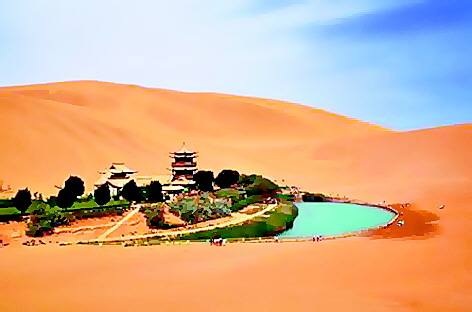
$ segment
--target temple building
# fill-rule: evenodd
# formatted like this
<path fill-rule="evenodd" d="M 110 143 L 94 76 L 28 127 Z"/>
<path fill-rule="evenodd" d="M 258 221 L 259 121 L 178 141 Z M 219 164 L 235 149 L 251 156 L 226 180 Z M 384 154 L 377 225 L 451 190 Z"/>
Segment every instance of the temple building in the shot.
<path fill-rule="evenodd" d="M 134 178 L 137 171 L 136 171 L 125 166 L 125 164 L 116 162 L 112 164 L 109 168 L 103 171 L 99 172 L 101 175 L 100 179 L 95 183 L 95 188 L 104 184 L 107 184 L 110 190 L 110 194 L 112 197 L 118 195 L 119 191 L 123 188 L 123 186 Z"/>
<path fill-rule="evenodd" d="M 175 152 L 170 153 L 170 157 L 173 159 L 171 165 L 170 169 L 172 174 L 171 184 L 175 185 L 179 185 L 192 188 L 195 183 L 193 177 L 197 170 L 197 164 L 196 159 L 198 156 L 198 152 L 191 151 L 186 148 L 184 143 L 181 149 Z"/>
<path fill-rule="evenodd" d="M 148 185 L 153 181 L 160 181 L 164 195 L 172 196 L 194 188 L 195 184 L 193 176 L 197 169 L 197 162 L 196 164 L 197 153 L 187 149 L 184 144 L 180 150 L 170 153 L 170 157 L 173 159 L 170 167 L 171 174 L 150 176 L 142 176 L 136 175 L 137 171 L 127 168 L 124 163 L 113 163 L 107 170 L 99 172 L 101 175 L 100 179 L 94 184 L 96 188 L 104 184 L 108 185 L 112 197 L 118 195 L 125 184 L 132 180 L 135 181 L 138 187 L 143 187 Z"/>

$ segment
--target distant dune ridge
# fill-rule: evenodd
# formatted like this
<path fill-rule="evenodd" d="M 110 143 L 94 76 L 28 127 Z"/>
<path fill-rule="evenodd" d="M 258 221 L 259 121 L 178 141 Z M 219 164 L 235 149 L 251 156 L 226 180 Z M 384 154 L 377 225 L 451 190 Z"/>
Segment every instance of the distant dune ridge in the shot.
<path fill-rule="evenodd" d="M 314 190 L 344 192 L 360 185 L 377 185 L 381 180 L 394 185 L 406 177 L 420 183 L 441 183 L 445 178 L 450 182 L 464 183 L 471 175 L 471 168 L 466 161 L 472 158 L 472 128 L 471 124 L 408 132 L 399 132 L 309 107 L 280 101 L 211 93 L 189 93 L 94 81 L 79 81 L 0 88 L 0 136 L 3 147 L 0 156 L 0 177 L 14 188 L 27 187 L 45 193 L 55 192 L 54 185 L 60 185 L 67 176 L 74 174 L 84 177 L 89 191 L 98 176 L 97 171 L 107 166 L 113 161 L 123 161 L 143 174 L 165 173 L 169 164 L 168 152 L 175 150 L 185 141 L 189 147 L 200 151 L 199 166 L 217 171 L 224 168 L 235 168 L 245 172 L 257 172 Z"/>

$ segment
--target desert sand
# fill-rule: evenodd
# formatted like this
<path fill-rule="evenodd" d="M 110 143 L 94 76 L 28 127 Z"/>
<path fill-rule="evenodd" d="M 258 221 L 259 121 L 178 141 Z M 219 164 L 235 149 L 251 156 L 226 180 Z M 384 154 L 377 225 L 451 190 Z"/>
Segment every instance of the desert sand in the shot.
<path fill-rule="evenodd" d="M 308 311 L 319 310 L 366 311 L 466 311 L 472 308 L 471 210 L 472 192 L 472 125 L 468 124 L 401 132 L 300 105 L 272 100 L 208 93 L 189 93 L 91 81 L 81 81 L 18 87 L 0 88 L 0 140 L 4 147 L 0 155 L 0 179 L 14 188 L 27 187 L 46 194 L 56 192 L 54 185 L 61 185 L 68 175 L 77 174 L 84 178 L 90 191 L 99 171 L 113 161 L 123 161 L 143 174 L 165 173 L 169 163 L 168 152 L 177 149 L 183 141 L 200 153 L 199 166 L 217 171 L 226 168 L 234 168 L 246 173 L 257 172 L 309 190 L 374 202 L 411 203 L 412 212 L 425 217 L 415 224 L 368 236 L 342 239 L 318 243 L 234 244 L 219 248 L 196 244 L 181 246 L 159 246 L 135 248 L 83 246 L 69 247 L 44 246 L 36 247 L 9 247 L 0 249 L 0 278 L 0 311 L 16 311 L 151 310 L 173 311 L 190 310 L 279 310 Z"/>

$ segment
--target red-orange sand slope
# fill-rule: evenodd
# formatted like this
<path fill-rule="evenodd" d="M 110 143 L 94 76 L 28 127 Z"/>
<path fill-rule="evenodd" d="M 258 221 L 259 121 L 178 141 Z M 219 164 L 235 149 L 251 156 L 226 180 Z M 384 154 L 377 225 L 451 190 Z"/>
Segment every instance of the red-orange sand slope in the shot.
<path fill-rule="evenodd" d="M 49 193 L 70 174 L 82 175 L 90 190 L 98 171 L 113 161 L 123 161 L 143 174 L 165 173 L 169 160 L 167 153 L 179 147 L 182 141 L 200 152 L 200 167 L 212 169 L 233 168 L 246 172 L 257 172 L 310 190 L 342 195 L 367 201 L 410 202 L 419 223 L 404 228 L 403 232 L 388 232 L 370 237 L 342 239 L 318 243 L 236 244 L 219 248 L 199 245 L 139 248 L 105 247 L 9 247 L 0 249 L 0 311 L 90 311 L 95 310 L 226 311 L 470 311 L 472 307 L 472 260 L 471 256 L 472 196 L 472 124 L 404 132 L 398 132 L 308 107 L 277 101 L 217 94 L 187 93 L 89 81 L 19 87 L 0 88 L 0 179 L 15 188 L 28 186 L 35 191 Z"/>

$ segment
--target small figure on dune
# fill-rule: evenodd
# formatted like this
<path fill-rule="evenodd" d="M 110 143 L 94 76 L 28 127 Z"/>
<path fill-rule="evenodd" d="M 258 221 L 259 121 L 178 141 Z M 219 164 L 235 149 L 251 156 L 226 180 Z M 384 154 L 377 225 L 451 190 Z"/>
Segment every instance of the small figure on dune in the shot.
<path fill-rule="evenodd" d="M 445 207 L 445 205 L 441 205 L 440 204 L 439 209 L 444 209 Z"/>

